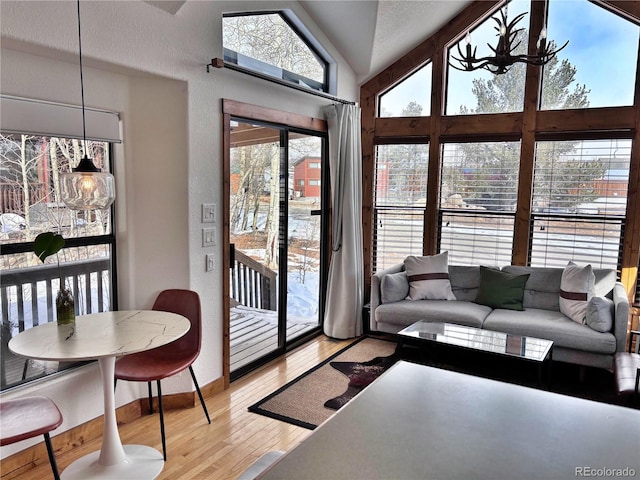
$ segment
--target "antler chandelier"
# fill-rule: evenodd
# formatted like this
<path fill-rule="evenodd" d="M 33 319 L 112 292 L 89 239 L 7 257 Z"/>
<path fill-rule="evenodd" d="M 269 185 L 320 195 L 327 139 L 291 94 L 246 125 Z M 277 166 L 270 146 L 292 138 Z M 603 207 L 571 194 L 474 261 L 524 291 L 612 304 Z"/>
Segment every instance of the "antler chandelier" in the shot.
<path fill-rule="evenodd" d="M 470 34 L 466 34 L 466 56 L 462 52 L 459 41 L 457 46 L 459 57 L 451 56 L 454 60 L 459 62 L 462 68 L 451 63 L 450 66 L 460 71 L 471 71 L 479 69 L 484 69 L 495 74 L 503 74 L 509 71 L 510 67 L 516 63 L 522 63 L 534 65 L 544 65 L 554 58 L 556 54 L 568 45 L 569 40 L 559 49 L 551 50 L 546 41 L 546 29 L 544 25 L 540 32 L 537 44 L 537 55 L 518 54 L 514 53 L 521 43 L 517 38 L 519 32 L 525 29 L 516 27 L 517 23 L 527 14 L 522 13 L 514 18 L 509 24 L 507 20 L 507 7 L 500 10 L 501 20 L 495 16 L 491 18 L 498 24 L 495 28 L 498 33 L 498 43 L 495 48 L 487 44 L 495 55 L 476 58 L 477 47 L 472 48 Z"/>

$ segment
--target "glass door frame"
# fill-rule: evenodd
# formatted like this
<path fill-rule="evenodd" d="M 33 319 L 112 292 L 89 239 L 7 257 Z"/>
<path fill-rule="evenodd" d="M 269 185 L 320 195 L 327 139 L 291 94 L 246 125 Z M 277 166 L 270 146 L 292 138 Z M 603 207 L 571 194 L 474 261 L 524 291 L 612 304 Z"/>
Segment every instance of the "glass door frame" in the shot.
<path fill-rule="evenodd" d="M 234 380 L 265 363 L 280 356 L 321 333 L 322 329 L 329 259 L 330 199 L 328 153 L 328 139 L 326 121 L 317 119 L 240 103 L 235 101 L 223 100 L 223 280 L 223 372 L 225 388 Z M 321 206 L 321 240 L 319 300 L 319 324 L 308 332 L 290 341 L 286 340 L 286 324 L 281 313 L 279 313 L 278 332 L 278 348 L 250 364 L 243 366 L 231 373 L 230 368 L 230 286 L 229 278 L 230 260 L 230 201 L 231 125 L 232 120 L 262 125 L 280 130 L 280 146 L 288 167 L 289 132 L 321 138 L 322 175 Z M 280 202 L 285 202 L 284 209 L 280 206 L 280 219 L 285 221 L 279 228 L 279 257 L 285 261 L 286 267 L 288 243 L 286 236 L 288 205 L 288 171 L 287 167 L 284 187 L 285 195 L 280 197 Z M 287 277 L 280 274 L 278 281 L 281 294 L 278 299 L 279 312 L 286 312 L 287 302 L 286 291 Z M 283 185 L 282 180 L 279 185 L 282 192 Z"/>

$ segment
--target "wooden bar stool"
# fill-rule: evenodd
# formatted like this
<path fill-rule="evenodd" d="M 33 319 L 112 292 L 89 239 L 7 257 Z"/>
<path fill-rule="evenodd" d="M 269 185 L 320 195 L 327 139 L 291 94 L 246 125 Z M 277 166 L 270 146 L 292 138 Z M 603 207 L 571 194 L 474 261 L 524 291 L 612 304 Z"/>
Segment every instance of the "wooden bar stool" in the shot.
<path fill-rule="evenodd" d="M 0 402 L 0 447 L 11 444 L 43 434 L 54 478 L 59 480 L 59 475 L 49 433 L 60 425 L 64 419 L 55 403 L 47 397 L 39 396 L 33 396 Z"/>
<path fill-rule="evenodd" d="M 632 404 L 637 403 L 639 398 L 640 378 L 640 331 L 630 331 L 631 336 L 629 343 L 628 352 L 618 352 L 615 356 L 615 373 L 617 390 L 619 395 L 631 395 L 632 400 Z M 635 348 L 635 353 L 632 352 L 632 347 L 634 336 L 638 336 Z"/>

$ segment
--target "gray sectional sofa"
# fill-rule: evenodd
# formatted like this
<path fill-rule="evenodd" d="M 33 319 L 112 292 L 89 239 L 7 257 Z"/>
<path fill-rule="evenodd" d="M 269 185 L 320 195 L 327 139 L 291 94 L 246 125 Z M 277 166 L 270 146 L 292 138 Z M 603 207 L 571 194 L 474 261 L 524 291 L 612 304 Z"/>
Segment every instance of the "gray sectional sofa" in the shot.
<path fill-rule="evenodd" d="M 449 277 L 456 300 L 415 300 L 405 299 L 383 303 L 382 280 L 385 275 L 395 274 L 404 270 L 403 263 L 372 275 L 370 306 L 370 329 L 375 332 L 395 333 L 418 320 L 453 323 L 508 333 L 554 340 L 553 360 L 612 370 L 614 354 L 625 350 L 629 309 L 629 305 L 624 286 L 616 280 L 616 271 L 609 269 L 594 269 L 596 295 L 613 299 L 612 326 L 610 331 L 602 332 L 593 329 L 588 325 L 575 322 L 560 312 L 559 302 L 562 268 L 506 266 L 501 270 L 515 274 L 530 274 L 525 286 L 523 301 L 524 311 L 494 309 L 474 302 L 480 281 L 480 266 L 449 266 Z"/>

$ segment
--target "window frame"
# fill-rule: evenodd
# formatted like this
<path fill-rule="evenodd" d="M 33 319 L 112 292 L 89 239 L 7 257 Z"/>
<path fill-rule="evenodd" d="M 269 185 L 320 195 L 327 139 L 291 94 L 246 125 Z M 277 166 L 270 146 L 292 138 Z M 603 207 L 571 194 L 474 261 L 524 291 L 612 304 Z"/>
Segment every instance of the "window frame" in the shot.
<path fill-rule="evenodd" d="M 323 67 L 324 77 L 322 84 L 296 73 L 283 69 L 280 77 L 266 73 L 262 70 L 255 68 L 251 68 L 251 64 L 262 64 L 274 68 L 281 68 L 249 57 L 242 57 L 250 59 L 249 66 L 239 65 L 238 58 L 239 53 L 225 47 L 222 40 L 223 55 L 224 61 L 232 65 L 238 70 L 255 73 L 259 76 L 264 76 L 274 79 L 279 82 L 299 89 L 335 95 L 337 94 L 337 63 L 328 52 L 292 10 L 288 9 L 253 11 L 223 13 L 223 23 L 225 18 L 246 16 L 269 15 L 279 15 L 283 20 L 307 47 Z M 303 80 L 311 86 L 302 86 L 294 80 Z M 318 84 L 318 88 L 313 88 L 312 84 Z"/>
<path fill-rule="evenodd" d="M 443 52 L 465 35 L 470 28 L 492 14 L 500 6 L 493 2 L 473 2 L 452 19 L 448 24 L 366 82 L 361 86 L 363 171 L 372 173 L 363 176 L 363 225 L 365 292 L 369 288 L 373 271 L 374 229 L 375 222 L 374 201 L 375 150 L 379 145 L 396 142 L 430 142 L 430 172 L 434 172 L 429 178 L 427 208 L 424 214 L 425 229 L 423 255 L 438 254 L 438 220 L 439 150 L 442 143 L 450 141 L 520 140 L 522 144 L 521 162 L 512 265 L 527 265 L 531 217 L 530 196 L 535 142 L 544 139 L 604 139 L 625 136 L 633 141 L 629 185 L 635 185 L 640 179 L 640 136 L 636 120 L 640 106 L 637 99 L 633 106 L 623 107 L 588 108 L 574 110 L 540 110 L 539 101 L 540 75 L 536 67 L 528 68 L 525 84 L 525 109 L 521 112 L 474 115 L 444 115 L 444 99 L 447 87 L 446 78 L 447 60 Z M 401 81 L 420 65 L 430 60 L 434 62 L 431 116 L 411 118 L 381 118 L 378 114 L 378 101 L 381 94 Z M 638 243 L 640 236 L 640 192 L 631 187 L 628 192 L 626 225 L 624 233 L 620 278 L 631 298 L 637 281 Z M 599 0 L 592 1 L 601 8 L 613 11 L 636 25 L 640 24 L 639 12 L 623 1 L 612 5 Z M 544 20 L 546 3 L 530 1 L 530 30 L 539 31 Z M 628 62 L 637 66 L 639 59 L 628 58 Z M 636 69 L 636 85 L 640 78 L 640 72 Z M 530 37 L 530 49 L 536 48 Z"/>
<path fill-rule="evenodd" d="M 118 310 L 117 265 L 115 206 L 113 203 L 109 208 L 109 233 L 101 235 L 92 235 L 84 237 L 73 237 L 65 238 L 65 245 L 61 252 L 72 248 L 95 246 L 103 246 L 109 250 L 108 266 L 109 276 L 109 282 L 108 289 L 110 302 L 109 309 L 113 311 Z M 36 382 L 42 379 L 63 374 L 70 370 L 91 362 L 75 362 L 58 366 L 54 371 L 37 375 L 33 377 L 25 377 L 21 381 L 0 387 L 3 393 L 22 386 Z M 33 252 L 34 241 L 24 242 L 0 243 L 1 247 L 0 253 L 2 257 Z M 33 271 L 40 270 L 44 271 L 51 268 L 51 264 L 40 264 L 29 268 L 31 278 L 22 286 L 30 284 L 33 289 L 37 282 L 47 281 L 44 275 L 41 280 L 33 280 Z M 101 140 L 109 145 L 108 152 L 108 158 L 109 172 L 113 174 L 115 161 L 114 142 Z M 20 269 L 13 270 L 3 270 L 2 278 L 12 277 L 20 274 Z M 7 311 L 9 302 L 3 294 L 2 306 L 3 318 Z M 4 349 L 9 347 L 3 340 L 2 345 L 3 356 L 0 361 L 5 362 L 8 356 L 4 354 Z M 23 377 L 27 374 L 28 360 L 26 360 Z M 56 320 L 47 316 L 46 323 Z M 56 137 L 56 135 L 45 135 L 39 136 Z M 80 307 L 76 301 L 76 312 Z M 99 306 L 99 311 L 103 311 L 102 306 Z M 19 306 L 18 313 L 23 309 Z M 14 135 L 22 135 L 16 133 L 10 132 Z M 73 286 L 74 293 L 77 285 Z M 3 363 L 3 374 L 5 366 Z M 94 263 L 89 261 L 84 263 Z M 43 323 L 41 319 L 39 323 Z"/>

